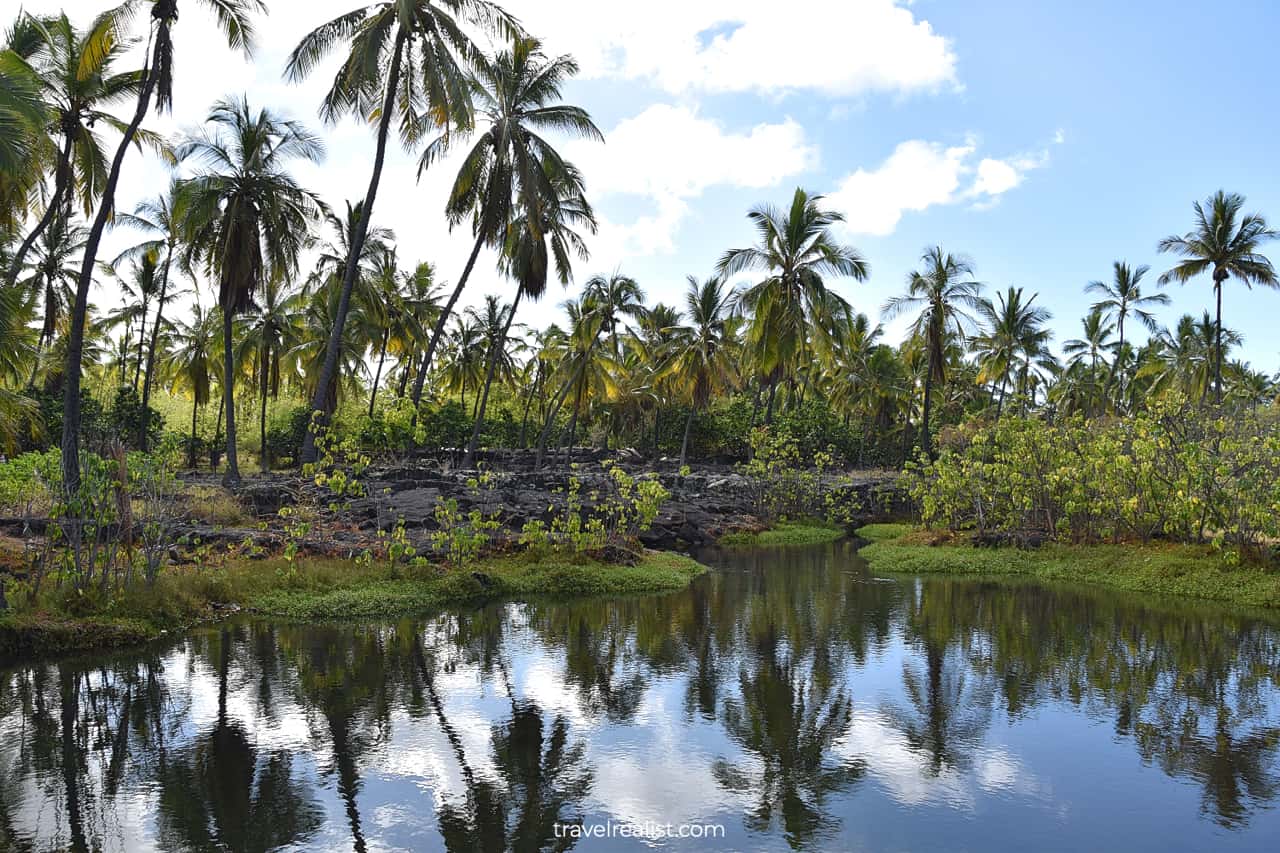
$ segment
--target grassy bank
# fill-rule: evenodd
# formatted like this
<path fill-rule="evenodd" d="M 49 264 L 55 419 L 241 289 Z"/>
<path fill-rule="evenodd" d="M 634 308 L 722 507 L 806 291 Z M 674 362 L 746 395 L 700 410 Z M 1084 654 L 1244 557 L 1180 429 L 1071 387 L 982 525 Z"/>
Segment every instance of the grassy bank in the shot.
<path fill-rule="evenodd" d="M 1157 544 L 1088 545 L 1080 546 L 1049 544 L 1034 550 L 977 548 L 962 539 L 937 541 L 937 535 L 906 525 L 869 525 L 856 532 L 872 542 L 859 551 L 875 571 L 889 573 L 941 573 L 963 575 L 1021 575 L 1041 580 L 1090 584 L 1140 593 L 1186 596 L 1252 607 L 1280 608 L 1280 573 L 1255 566 L 1230 566 L 1208 546 Z"/>
<path fill-rule="evenodd" d="M 525 554 L 485 558 L 461 571 L 446 571 L 439 567 L 363 566 L 347 559 L 301 559 L 292 567 L 284 559 L 244 560 L 209 569 L 177 568 L 161 576 L 154 589 L 138 591 L 100 607 L 81 599 L 30 611 L 8 612 L 0 617 L 0 656 L 52 654 L 146 642 L 168 631 L 179 630 L 237 607 L 268 615 L 299 619 L 376 618 L 408 615 L 447 605 L 546 595 L 560 597 L 649 593 L 682 589 L 706 568 L 686 556 L 666 552 L 645 552 L 636 566 L 607 564 L 586 558 L 553 555 L 536 559 Z"/>
<path fill-rule="evenodd" d="M 827 543 L 842 538 L 845 534 L 844 528 L 817 520 L 810 520 L 802 522 L 781 522 L 766 530 L 755 532 L 738 532 L 727 534 L 719 539 L 719 544 L 730 546 L 757 545 L 810 545 Z"/>

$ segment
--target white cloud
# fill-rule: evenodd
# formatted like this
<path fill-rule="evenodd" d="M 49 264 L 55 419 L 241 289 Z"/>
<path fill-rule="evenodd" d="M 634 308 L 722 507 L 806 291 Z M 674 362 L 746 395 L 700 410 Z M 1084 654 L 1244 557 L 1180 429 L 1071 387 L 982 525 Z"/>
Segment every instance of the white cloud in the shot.
<path fill-rule="evenodd" d="M 716 185 L 759 189 L 776 186 L 786 179 L 817 166 L 818 150 L 807 142 L 803 128 L 789 117 L 778 123 L 762 123 L 742 132 L 727 131 L 716 121 L 702 117 L 689 107 L 655 104 L 606 132 L 606 144 L 578 141 L 566 145 L 567 156 L 583 169 L 591 197 L 630 196 L 648 200 L 656 209 L 654 213 L 639 216 L 626 224 L 603 220 L 600 234 L 593 242 L 593 261 L 606 266 L 620 261 L 629 254 L 673 251 L 676 229 L 690 212 L 689 202 Z"/>
<path fill-rule="evenodd" d="M 956 58 L 950 42 L 897 0 L 793 0 L 787 4 L 764 0 L 654 0 L 640 4 L 610 4 L 606 14 L 594 0 L 516 0 L 507 5 L 535 33 L 544 34 L 552 49 L 575 54 L 587 76 L 647 79 L 668 92 L 783 92 L 806 89 L 838 97 L 874 92 L 909 93 L 956 85 Z"/>
<path fill-rule="evenodd" d="M 973 163 L 980 143 L 970 136 L 963 145 L 951 146 L 920 140 L 903 141 L 880 166 L 870 170 L 861 168 L 844 178 L 829 198 L 833 207 L 845 214 L 847 229 L 854 233 L 884 236 L 893 233 L 905 213 L 922 211 L 930 207 L 968 202 L 977 210 L 993 206 L 1000 196 L 1020 185 L 1030 171 L 1046 166 L 1050 160 L 1048 150 L 1002 158 L 984 157 Z M 1053 138 L 1056 144 L 1060 138 L 1060 133 Z"/>

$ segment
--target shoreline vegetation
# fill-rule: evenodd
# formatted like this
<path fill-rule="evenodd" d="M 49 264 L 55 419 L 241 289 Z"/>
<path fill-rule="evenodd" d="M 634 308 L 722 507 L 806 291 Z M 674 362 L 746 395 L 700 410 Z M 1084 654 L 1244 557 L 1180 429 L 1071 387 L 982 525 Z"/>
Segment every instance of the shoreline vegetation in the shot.
<path fill-rule="evenodd" d="M 873 524 L 860 527 L 854 534 L 869 542 L 858 551 L 875 572 L 891 574 L 947 574 L 961 576 L 1018 576 L 1038 581 L 1105 587 L 1128 592 L 1200 599 L 1238 606 L 1280 611 L 1280 573 L 1255 564 L 1231 564 L 1210 545 L 1168 543 L 1075 545 L 1047 542 L 1035 549 L 1011 547 L 987 548 L 975 546 L 966 535 L 927 530 L 911 524 Z"/>
<path fill-rule="evenodd" d="M 475 560 L 464 569 L 447 570 L 439 566 L 363 565 L 354 560 L 303 556 L 291 562 L 282 557 L 234 560 L 216 567 L 168 572 L 153 587 L 114 601 L 102 612 L 78 612 L 70 603 L 65 612 L 25 611 L 0 613 L 0 660 L 88 651 L 139 644 L 239 612 L 304 621 L 389 618 L 422 613 L 442 607 L 551 596 L 558 598 L 663 593 L 682 589 L 707 568 L 690 557 L 672 552 L 645 550 L 633 565 L 605 562 L 586 555 L 499 554 Z"/>
<path fill-rule="evenodd" d="M 798 546 L 824 544 L 836 541 L 847 536 L 847 530 L 842 526 L 815 519 L 809 519 L 800 521 L 784 521 L 758 531 L 739 531 L 726 534 L 718 539 L 718 544 L 725 547 L 764 546 Z"/>

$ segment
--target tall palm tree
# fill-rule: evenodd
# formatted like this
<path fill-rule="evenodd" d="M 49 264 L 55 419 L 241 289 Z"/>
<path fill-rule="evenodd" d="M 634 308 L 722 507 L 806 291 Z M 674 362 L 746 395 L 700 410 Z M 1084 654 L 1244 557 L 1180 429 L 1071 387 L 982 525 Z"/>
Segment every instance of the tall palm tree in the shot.
<path fill-rule="evenodd" d="M 924 395 L 922 415 L 922 448 L 926 455 L 932 455 L 932 441 L 930 429 L 930 413 L 933 387 L 946 382 L 946 345 L 948 336 L 964 341 L 975 327 L 975 319 L 970 312 L 982 310 L 982 284 L 972 279 L 974 272 L 972 262 L 965 257 L 944 252 L 940 246 L 927 249 L 921 259 L 923 269 L 908 274 L 907 294 L 891 298 L 882 309 L 885 318 L 890 319 L 912 311 L 918 311 L 913 326 L 913 334 L 923 338 L 927 352 L 927 364 L 924 371 Z"/>
<path fill-rule="evenodd" d="M 1000 418 L 1005 400 L 1007 383 L 1014 374 L 1025 375 L 1024 370 L 1029 370 L 1031 363 L 1047 354 L 1046 346 L 1053 333 L 1045 326 L 1053 315 L 1046 308 L 1034 305 L 1038 293 L 1025 298 L 1023 289 L 1010 286 L 1005 293 L 997 294 L 997 303 L 983 298 L 978 307 L 979 319 L 986 328 L 974 341 L 975 354 L 980 366 L 978 382 L 994 384 L 998 377 L 999 385 L 995 417 Z M 1018 390 L 1019 394 L 1024 390 L 1020 380 Z"/>
<path fill-rule="evenodd" d="M 545 292 L 548 276 L 553 271 L 558 281 L 566 288 L 572 280 L 572 262 L 574 257 L 585 261 L 589 256 L 585 241 L 576 229 L 584 229 L 594 234 L 597 227 L 593 210 L 582 195 L 582 178 L 572 165 L 566 163 L 556 167 L 562 174 L 555 181 L 555 196 L 539 198 L 540 210 L 526 210 L 508 224 L 500 264 L 501 271 L 517 283 L 516 295 L 506 316 L 506 323 L 490 353 L 488 367 L 463 465 L 466 469 L 474 462 L 493 378 L 520 301 L 526 295 L 533 301 L 540 299 Z"/>
<path fill-rule="evenodd" d="M 173 379 L 173 388 L 184 387 L 192 393 L 191 435 L 188 450 L 188 466 L 195 469 L 197 462 L 197 418 L 200 410 L 210 402 L 221 320 L 217 309 L 204 309 L 198 298 L 192 306 L 190 320 L 175 320 L 174 347 L 166 357 L 166 366 Z"/>
<path fill-rule="evenodd" d="M 1222 380 L 1223 351 L 1222 330 L 1222 286 L 1233 275 L 1250 288 L 1255 284 L 1272 288 L 1280 287 L 1280 281 L 1270 260 L 1259 252 L 1264 243 L 1279 236 L 1259 213 L 1243 213 L 1245 196 L 1220 190 L 1203 202 L 1194 202 L 1195 222 L 1193 229 L 1182 236 L 1175 235 L 1164 238 L 1158 245 L 1159 251 L 1174 253 L 1184 259 L 1159 277 L 1163 285 L 1173 281 L 1184 283 L 1207 271 L 1211 271 L 1216 303 L 1216 325 L 1214 369 L 1215 401 L 1221 405 L 1223 395 Z"/>
<path fill-rule="evenodd" d="M 474 247 L 433 331 L 414 390 L 415 411 L 420 400 L 423 381 L 444 328 L 484 246 L 501 246 L 506 240 L 508 224 L 522 216 L 537 236 L 558 200 L 583 198 L 583 178 L 542 135 L 548 131 L 603 141 L 603 136 L 584 109 L 560 102 L 564 83 L 579 71 L 577 64 L 569 55 L 547 59 L 538 40 L 521 36 L 491 59 L 479 60 L 469 86 L 486 129 L 475 141 L 462 162 L 445 208 L 452 227 L 471 217 Z M 452 147 L 456 138 L 446 132 L 427 147 L 419 164 L 423 170 Z"/>
<path fill-rule="evenodd" d="M 74 494 L 80 483 L 79 453 L 81 368 L 89 295 L 101 240 L 106 227 L 115 212 L 115 195 L 126 152 L 134 141 L 155 97 L 159 112 L 169 111 L 172 106 L 175 57 L 172 29 L 178 19 L 178 0 L 128 0 L 107 16 L 99 41 L 91 50 L 100 52 L 109 43 L 123 40 L 123 28 L 140 6 L 149 9 L 149 53 L 133 116 L 124 128 L 104 182 L 97 213 L 89 232 L 71 313 L 71 326 L 68 338 L 64 384 L 64 409 L 61 457 L 64 490 Z M 229 45 L 250 55 L 253 33 L 249 12 L 266 10 L 262 0 L 200 0 L 213 13 Z"/>
<path fill-rule="evenodd" d="M 702 282 L 690 275 L 686 295 L 686 310 L 690 324 L 683 329 L 669 368 L 687 395 L 690 406 L 683 433 L 680 460 L 681 468 L 686 464 L 690 433 L 695 414 L 705 408 L 713 395 L 732 385 L 736 381 L 737 373 L 730 344 L 734 337 L 732 300 L 721 278 L 711 277 Z"/>
<path fill-rule="evenodd" d="M 165 323 L 164 312 L 167 301 L 183 294 L 172 290 L 171 274 L 174 257 L 181 237 L 178 204 L 178 183 L 172 180 L 166 194 L 139 202 L 132 214 L 120 214 L 118 222 L 146 232 L 149 236 L 123 252 L 112 264 L 119 264 L 123 258 L 151 253 L 163 254 L 164 260 L 158 272 L 159 287 L 156 312 L 148 345 L 143 375 L 141 399 L 143 419 L 139 426 L 138 445 L 141 450 L 146 451 L 148 409 L 159 339 Z M 185 269 L 188 265 L 184 259 L 179 259 L 179 265 Z"/>
<path fill-rule="evenodd" d="M 849 310 L 846 302 L 829 293 L 826 278 L 837 275 L 865 281 L 870 267 L 857 249 L 837 242 L 830 228 L 843 220 L 843 214 L 821 208 L 822 196 L 812 196 L 798 187 L 786 212 L 770 205 L 758 205 L 747 214 L 759 233 L 756 246 L 726 251 L 720 260 L 717 271 L 724 279 L 745 271 L 762 271 L 766 277 L 740 294 L 741 304 L 752 316 L 747 333 L 747 344 L 756 351 L 759 373 L 767 379 L 770 390 L 766 422 L 771 421 L 773 397 L 778 382 L 784 378 L 792 381 L 812 340 L 829 337 L 839 314 Z"/>
<path fill-rule="evenodd" d="M 79 196 L 85 215 L 89 215 L 106 179 L 106 157 L 104 145 L 97 127 L 107 127 L 123 134 L 126 124 L 105 109 L 114 103 L 137 97 L 145 73 L 138 71 L 116 72 L 114 67 L 130 47 L 128 41 L 117 41 L 106 32 L 114 27 L 113 12 L 101 14 L 86 31 L 80 33 L 65 14 L 41 20 L 27 15 L 27 24 L 37 36 L 29 42 L 31 64 L 50 114 L 50 127 L 54 129 L 48 146 L 57 152 L 53 187 L 44 211 L 11 258 L 7 280 L 14 281 L 27 253 L 56 216 L 67 216 L 74 196 Z M 164 153 L 166 147 L 159 136 L 138 127 L 134 139 Z"/>
<path fill-rule="evenodd" d="M 346 114 L 377 123 L 375 157 L 358 225 L 351 238 L 335 316 L 312 406 L 328 416 L 324 398 L 338 367 L 341 340 L 384 164 L 391 121 L 399 118 L 401 141 L 412 150 L 433 128 L 442 130 L 445 138 L 472 125 L 472 101 L 466 66 L 483 63 L 483 54 L 472 39 L 472 31 L 512 38 L 519 31 L 514 19 L 490 0 L 398 0 L 371 4 L 339 16 L 306 35 L 289 57 L 285 75 L 295 81 L 306 78 L 324 56 L 344 42 L 349 42 L 348 53 L 319 110 L 326 123 L 334 123 Z M 309 429 L 302 449 L 301 462 L 315 461 L 314 431 Z"/>
<path fill-rule="evenodd" d="M 285 120 L 265 108 L 255 112 L 244 99 L 218 101 L 209 114 L 204 131 L 182 143 L 178 152 L 184 160 L 195 159 L 204 167 L 195 176 L 184 181 L 181 188 L 189 237 L 210 273 L 217 277 L 223 326 L 227 460 L 224 482 L 234 487 L 239 481 L 234 412 L 233 322 L 236 316 L 249 308 L 259 287 L 267 280 L 289 278 L 296 273 L 300 255 L 325 208 L 315 195 L 301 187 L 285 169 L 292 160 L 318 161 L 324 155 L 321 141 L 298 122 Z"/>

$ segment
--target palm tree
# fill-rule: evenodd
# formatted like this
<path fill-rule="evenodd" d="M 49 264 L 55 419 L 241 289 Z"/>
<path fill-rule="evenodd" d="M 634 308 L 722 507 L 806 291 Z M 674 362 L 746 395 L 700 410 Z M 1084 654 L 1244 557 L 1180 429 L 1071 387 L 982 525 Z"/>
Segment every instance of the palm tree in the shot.
<path fill-rule="evenodd" d="M 1086 286 L 1086 292 L 1098 294 L 1105 297 L 1092 306 L 1115 320 L 1118 334 L 1117 353 L 1124 353 L 1126 344 L 1125 321 L 1131 312 L 1151 332 L 1155 332 L 1158 327 L 1155 317 L 1146 307 L 1155 305 L 1167 306 L 1171 299 L 1164 293 L 1144 295 L 1141 291 L 1140 282 L 1150 268 L 1144 264 L 1132 269 L 1126 262 L 1116 261 L 1113 266 L 1113 282 L 1093 281 Z"/>
<path fill-rule="evenodd" d="M 946 360 L 945 353 L 947 338 L 953 336 L 962 342 L 975 327 L 974 317 L 969 312 L 982 310 L 981 284 L 972 279 L 974 272 L 972 262 L 965 257 L 946 253 L 939 246 L 927 249 L 921 259 L 924 269 L 908 274 L 907 294 L 891 298 L 882 309 L 887 320 L 911 311 L 919 311 L 913 324 L 913 334 L 923 338 L 927 352 L 927 364 L 924 371 L 924 395 L 922 417 L 922 447 L 925 455 L 932 455 L 932 441 L 929 422 L 933 386 L 946 382 Z"/>
<path fill-rule="evenodd" d="M 482 53 L 468 33 L 474 29 L 510 38 L 519 30 L 513 18 L 489 0 L 399 0 L 371 4 L 340 16 L 312 31 L 297 45 L 288 60 L 286 75 L 293 81 L 304 79 L 327 54 L 342 42 L 349 42 L 349 51 L 319 110 L 325 122 L 332 124 L 347 114 L 377 122 L 375 158 L 359 221 L 351 239 L 337 308 L 313 402 L 313 409 L 330 415 L 323 399 L 337 369 L 343 331 L 384 164 L 391 121 L 399 117 L 401 141 L 411 150 L 434 128 L 442 128 L 445 139 L 457 130 L 470 127 L 473 121 L 470 86 L 463 66 L 483 63 Z M 309 429 L 302 450 L 302 463 L 315 461 L 314 430 Z"/>
<path fill-rule="evenodd" d="M 34 299 L 30 291 L 20 285 L 12 285 L 0 282 L 0 451 L 13 452 L 24 427 L 36 423 L 37 408 L 33 401 L 4 387 L 7 382 L 17 383 L 25 380 L 28 364 L 36 357 L 35 335 L 30 323 L 34 307 Z"/>
<path fill-rule="evenodd" d="M 993 384 L 998 377 L 999 388 L 995 418 L 999 419 L 1005 402 L 1007 382 L 1016 372 L 1023 378 L 1033 362 L 1047 355 L 1046 345 L 1053 333 L 1044 326 L 1053 316 L 1048 310 L 1034 305 L 1038 293 L 1025 300 L 1023 289 L 1010 286 L 1006 293 L 997 294 L 998 305 L 984 298 L 979 304 L 978 312 L 986 330 L 974 339 L 974 352 L 980 366 L 978 382 Z M 1017 390 L 1021 394 L 1024 389 L 1020 379 Z"/>
<path fill-rule="evenodd" d="M 117 265 L 124 257 L 163 252 L 164 260 L 158 275 L 159 285 L 156 313 L 148 346 L 143 377 L 141 400 L 143 420 L 139 427 L 138 444 L 141 450 L 146 451 L 148 409 L 158 342 L 165 320 L 163 314 L 167 300 L 181 295 L 170 290 L 173 255 L 181 237 L 178 205 L 178 183 L 172 180 L 166 194 L 140 202 L 132 214 L 121 214 L 119 222 L 147 232 L 151 236 L 123 252 L 112 264 Z M 180 259 L 180 267 L 188 267 L 184 259 Z"/>
<path fill-rule="evenodd" d="M 1213 384 L 1218 331 L 1211 315 L 1205 310 L 1199 320 L 1188 314 L 1180 318 L 1173 331 L 1164 330 L 1155 337 L 1153 356 L 1139 370 L 1139 376 L 1152 380 L 1152 391 L 1160 393 L 1176 389 L 1187 396 L 1197 398 L 1202 406 L 1206 403 Z M 1228 349 L 1242 342 L 1241 335 L 1228 327 L 1222 331 L 1222 345 Z"/>
<path fill-rule="evenodd" d="M 160 253 L 154 249 L 149 249 L 133 256 L 133 260 L 128 269 L 128 277 L 122 276 L 120 266 L 112 265 L 110 271 L 116 278 L 126 302 L 125 315 L 130 325 L 136 320 L 138 327 L 138 338 L 132 386 L 137 391 L 141 378 L 146 338 L 146 326 L 151 303 L 165 287 Z"/>
<path fill-rule="evenodd" d="M 74 298 L 74 283 L 78 277 L 80 255 L 87 239 L 87 230 L 59 217 L 42 235 L 37 245 L 34 261 L 29 267 L 30 275 L 21 282 L 27 289 L 43 294 L 43 320 L 37 344 L 37 352 L 51 345 L 65 320 L 66 309 Z"/>
<path fill-rule="evenodd" d="M 20 16 L 6 34 L 5 44 L 0 45 L 0 233 L 14 232 L 28 209 L 30 202 L 42 184 L 45 170 L 42 160 L 47 141 L 48 109 L 42 98 L 39 76 L 28 60 L 39 40 L 30 16 Z"/>
<path fill-rule="evenodd" d="M 86 215 L 90 214 L 106 178 L 106 158 L 102 139 L 94 129 L 100 125 L 124 133 L 125 124 L 103 108 L 115 102 L 137 96 L 145 75 L 141 71 L 115 72 L 113 67 L 130 47 L 128 41 L 118 41 L 106 33 L 114 26 L 113 11 L 99 15 L 87 31 L 78 32 L 65 14 L 41 20 L 27 15 L 25 21 L 36 36 L 28 41 L 32 66 L 50 115 L 49 124 L 59 139 L 49 139 L 49 147 L 57 151 L 53 187 L 44 212 L 13 255 L 8 270 L 8 281 L 15 280 L 27 253 L 56 216 L 67 217 L 74 196 L 78 194 Z M 160 137 L 139 127 L 134 138 L 163 153 L 167 149 Z"/>
<path fill-rule="evenodd" d="M 434 267 L 429 262 L 420 262 L 414 269 L 404 274 L 402 302 L 404 310 L 393 319 L 392 333 L 388 342 L 388 349 L 396 356 L 399 375 L 398 398 L 404 398 L 408 392 L 408 382 L 418 361 L 416 355 L 420 347 L 424 345 L 440 311 L 439 296 Z"/>
<path fill-rule="evenodd" d="M 191 319 L 187 321 L 175 320 L 174 348 L 166 357 L 167 367 L 174 380 L 175 387 L 184 386 L 192 392 L 191 434 L 188 450 L 188 466 L 195 469 L 197 462 L 197 418 L 200 410 L 210 401 L 219 331 L 221 320 L 217 310 L 205 310 L 197 298 L 191 310 Z"/>
<path fill-rule="evenodd" d="M 420 402 L 423 382 L 443 329 L 472 272 L 482 247 L 504 244 L 509 223 L 523 217 L 536 236 L 546 221 L 556 219 L 554 208 L 559 200 L 583 198 L 583 178 L 541 134 L 549 131 L 603 141 L 603 136 L 584 109 L 560 103 L 563 84 L 579 70 L 575 61 L 567 55 L 548 60 L 537 40 L 521 36 L 495 57 L 478 62 L 470 86 L 479 112 L 488 126 L 472 146 L 463 160 L 445 208 L 452 227 L 471 217 L 474 245 L 461 275 L 439 317 L 423 359 L 414 390 L 414 410 Z M 420 162 L 420 171 L 448 151 L 456 139 L 446 132 L 427 147 Z"/>
<path fill-rule="evenodd" d="M 186 209 L 185 219 L 192 244 L 219 283 L 219 305 L 223 312 L 224 388 L 227 430 L 227 469 L 224 479 L 230 487 L 239 483 L 234 416 L 233 322 L 235 317 L 250 307 L 258 288 L 267 280 L 288 278 L 296 273 L 300 254 L 309 239 L 311 226 L 319 220 L 325 209 L 316 196 L 301 187 L 285 169 L 295 158 L 317 162 L 324 152 L 320 140 L 298 123 L 286 120 L 265 109 L 254 112 L 245 100 L 221 100 L 212 107 L 204 131 L 184 142 L 179 149 L 182 159 L 196 159 L 205 167 L 180 187 Z"/>
<path fill-rule="evenodd" d="M 263 286 L 256 301 L 249 307 L 242 326 L 241 346 L 246 353 L 252 353 L 259 385 L 260 466 L 263 471 L 269 470 L 266 421 L 267 401 L 269 397 L 278 398 L 281 380 L 281 364 L 285 354 L 299 343 L 300 333 L 298 328 L 299 294 L 279 279 L 269 279 Z"/>
<path fill-rule="evenodd" d="M 548 277 L 553 267 L 557 279 L 565 288 L 572 280 L 572 261 L 574 256 L 585 261 L 589 256 L 585 242 L 576 229 L 583 228 L 594 234 L 597 226 L 593 210 L 581 194 L 582 180 L 575 167 L 566 163 L 559 166 L 563 180 L 556 179 L 555 197 L 539 197 L 540 211 L 524 211 L 508 225 L 499 269 L 517 283 L 516 296 L 506 316 L 506 323 L 490 353 L 488 366 L 471 435 L 462 466 L 467 469 L 474 462 L 493 378 L 521 298 L 526 295 L 533 301 L 540 299 L 545 292 Z"/>
<path fill-rule="evenodd" d="M 1104 353 L 1117 351 L 1117 344 L 1110 339 L 1116 329 L 1115 325 L 1107 321 L 1102 311 L 1095 307 L 1082 320 L 1082 337 L 1066 341 L 1063 347 L 1064 353 L 1070 356 L 1069 362 L 1081 362 L 1087 360 L 1091 370 L 1096 373 L 1100 363 L 1106 364 Z"/>
<path fill-rule="evenodd" d="M 734 337 L 731 295 L 725 291 L 722 279 L 713 276 L 700 283 L 690 275 L 686 295 L 686 308 L 690 325 L 683 329 L 671 362 L 671 372 L 688 395 L 690 406 L 683 433 L 680 460 L 681 468 L 686 464 L 690 432 L 695 414 L 706 407 L 712 396 L 736 382 L 737 372 L 730 345 Z"/>
<path fill-rule="evenodd" d="M 766 278 L 741 293 L 740 303 L 752 315 L 746 342 L 755 351 L 759 372 L 770 388 L 766 422 L 772 421 L 774 391 L 783 377 L 792 382 L 812 339 L 829 338 L 839 313 L 849 311 L 847 303 L 827 290 L 826 276 L 845 276 L 862 282 L 869 275 L 869 265 L 855 248 L 837 243 L 830 228 L 844 219 L 842 214 L 821 209 L 822 196 L 812 196 L 798 187 L 787 212 L 768 205 L 758 205 L 747 214 L 759 233 L 757 246 L 726 251 L 718 265 L 717 272 L 724 279 L 742 272 L 757 270 L 767 273 Z"/>
<path fill-rule="evenodd" d="M 564 374 L 564 382 L 549 406 L 540 439 L 535 464 L 540 466 L 555 418 L 570 393 L 575 397 L 569 425 L 569 455 L 572 449 L 581 408 L 591 388 L 601 389 L 608 386 L 608 370 L 621 354 L 618 332 L 623 317 L 640 317 L 644 315 L 644 294 L 636 280 L 616 270 L 612 275 L 595 275 L 587 281 L 579 301 L 566 303 L 570 330 L 563 342 L 565 350 L 560 366 Z M 610 338 L 608 353 L 602 356 L 599 352 L 600 337 L 606 334 Z"/>
<path fill-rule="evenodd" d="M 134 114 L 124 129 L 104 182 L 97 213 L 89 232 L 71 313 L 65 368 L 63 433 L 61 439 L 61 461 L 65 492 L 74 493 L 80 484 L 79 452 L 81 367 L 89 295 L 102 236 L 115 211 L 115 195 L 126 152 L 137 136 L 142 122 L 149 111 L 153 94 L 160 112 L 171 110 L 175 59 L 172 29 L 178 19 L 178 0 L 133 0 L 123 4 L 105 17 L 103 26 L 96 29 L 100 36 L 90 53 L 101 51 L 110 43 L 123 40 L 121 29 L 140 5 L 149 8 L 149 53 L 144 78 L 138 92 Z M 253 32 L 248 17 L 249 11 L 265 11 L 262 0 L 201 0 L 213 12 L 229 45 L 250 54 Z"/>
<path fill-rule="evenodd" d="M 1250 288 L 1255 284 L 1272 288 L 1280 287 L 1280 281 L 1270 260 L 1260 253 L 1262 244 L 1279 236 L 1259 213 L 1242 213 L 1245 202 L 1243 195 L 1219 191 L 1202 203 L 1194 203 L 1195 227 L 1183 236 L 1169 236 L 1159 242 L 1159 251 L 1177 254 L 1185 259 L 1159 277 L 1162 285 L 1174 281 L 1184 283 L 1207 271 L 1212 271 L 1216 304 L 1216 325 L 1214 369 L 1215 400 L 1220 405 L 1223 397 L 1222 378 L 1223 353 L 1222 328 L 1222 285 L 1233 275 Z"/>
<path fill-rule="evenodd" d="M 378 349 L 377 364 L 370 390 L 368 416 L 373 419 L 377 394 L 382 377 L 386 357 L 393 333 L 405 328 L 403 317 L 405 310 L 404 298 L 401 291 L 402 277 L 398 267 L 395 248 L 388 248 L 377 261 L 371 278 L 367 311 L 381 329 L 381 334 L 378 338 Z"/>

